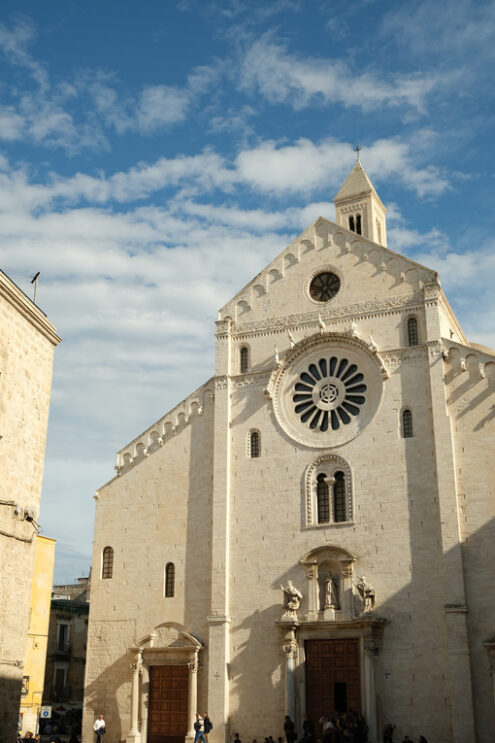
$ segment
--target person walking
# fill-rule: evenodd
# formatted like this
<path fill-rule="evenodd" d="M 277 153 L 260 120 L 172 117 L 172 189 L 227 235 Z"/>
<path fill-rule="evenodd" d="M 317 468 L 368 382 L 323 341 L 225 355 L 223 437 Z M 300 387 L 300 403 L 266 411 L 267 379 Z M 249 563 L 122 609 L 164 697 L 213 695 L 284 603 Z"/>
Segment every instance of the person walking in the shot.
<path fill-rule="evenodd" d="M 204 713 L 203 718 L 203 725 L 204 735 L 206 739 L 206 742 L 209 743 L 208 735 L 211 730 L 212 730 L 213 726 L 213 725 L 208 715 L 208 713 Z"/>
<path fill-rule="evenodd" d="M 94 724 L 94 731 L 96 734 L 96 743 L 101 743 L 102 736 L 105 734 L 106 730 L 105 722 L 103 717 L 104 716 L 100 714 Z"/>
<path fill-rule="evenodd" d="M 195 736 L 194 743 L 197 743 L 200 739 L 203 743 L 207 743 L 203 730 L 203 721 L 199 714 L 200 713 L 196 713 L 196 720 L 194 724 Z"/>
<path fill-rule="evenodd" d="M 284 730 L 286 738 L 286 743 L 294 743 L 296 737 L 295 724 L 291 719 L 289 715 L 285 715 Z"/>

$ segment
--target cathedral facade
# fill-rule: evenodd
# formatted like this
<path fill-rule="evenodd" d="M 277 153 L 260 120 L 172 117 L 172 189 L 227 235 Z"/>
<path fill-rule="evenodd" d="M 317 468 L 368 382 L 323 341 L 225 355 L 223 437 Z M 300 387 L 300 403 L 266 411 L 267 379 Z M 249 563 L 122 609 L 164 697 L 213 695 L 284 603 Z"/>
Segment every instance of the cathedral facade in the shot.
<path fill-rule="evenodd" d="M 353 710 L 365 716 L 371 743 L 382 739 L 383 725 L 394 722 L 399 739 L 405 734 L 450 743 L 489 743 L 494 731 L 495 597 L 493 566 L 495 560 L 494 431 L 495 351 L 468 342 L 441 289 L 438 273 L 387 249 L 386 210 L 358 160 L 335 199 L 336 223 L 320 217 L 220 310 L 216 326 L 216 369 L 212 378 L 118 453 L 115 477 L 97 492 L 85 696 L 84 741 L 90 743 L 95 716 L 105 715 L 108 743 L 175 743 L 193 739 L 195 713 L 210 713 L 213 743 L 229 740 L 239 731 L 242 741 L 282 735 L 284 715 L 290 714 L 300 735 L 306 713 L 317 723 L 322 716 Z"/>

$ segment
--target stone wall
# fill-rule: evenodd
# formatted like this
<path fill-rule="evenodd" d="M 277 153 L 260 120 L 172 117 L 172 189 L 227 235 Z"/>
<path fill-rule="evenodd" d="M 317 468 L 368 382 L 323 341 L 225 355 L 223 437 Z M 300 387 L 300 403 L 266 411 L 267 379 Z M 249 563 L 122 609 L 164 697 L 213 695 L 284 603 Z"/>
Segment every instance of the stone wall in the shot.
<path fill-rule="evenodd" d="M 34 539 L 39 511 L 52 374 L 53 350 L 60 340 L 51 324 L 42 313 L 4 274 L 0 273 L 0 547 L 0 622 L 2 629 L 0 645 L 0 728 L 6 740 L 13 740 L 16 734 L 29 614 L 34 553 Z"/>

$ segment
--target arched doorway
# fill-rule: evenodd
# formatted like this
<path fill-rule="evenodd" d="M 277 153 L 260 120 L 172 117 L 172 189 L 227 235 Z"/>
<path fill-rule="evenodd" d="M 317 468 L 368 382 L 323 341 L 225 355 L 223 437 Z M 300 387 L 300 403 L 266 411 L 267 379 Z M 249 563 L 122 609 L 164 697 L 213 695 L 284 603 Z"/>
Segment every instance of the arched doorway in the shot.
<path fill-rule="evenodd" d="M 165 623 L 158 626 L 148 635 L 143 638 L 129 650 L 136 660 L 131 666 L 133 673 L 131 719 L 131 729 L 126 739 L 128 743 L 183 743 L 194 739 L 194 722 L 197 704 L 197 685 L 198 655 L 203 646 L 199 640 L 188 633 L 180 625 Z"/>

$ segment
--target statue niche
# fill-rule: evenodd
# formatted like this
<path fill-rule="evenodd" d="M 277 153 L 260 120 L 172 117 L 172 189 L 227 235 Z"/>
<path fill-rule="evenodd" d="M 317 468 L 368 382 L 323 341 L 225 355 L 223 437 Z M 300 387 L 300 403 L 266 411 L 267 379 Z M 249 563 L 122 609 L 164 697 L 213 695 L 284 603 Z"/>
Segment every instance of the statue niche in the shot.
<path fill-rule="evenodd" d="M 325 546 L 312 551 L 303 557 L 300 562 L 305 568 L 307 579 L 307 610 L 304 617 L 306 621 L 347 621 L 355 617 L 352 574 L 355 557 L 341 547 Z"/>

